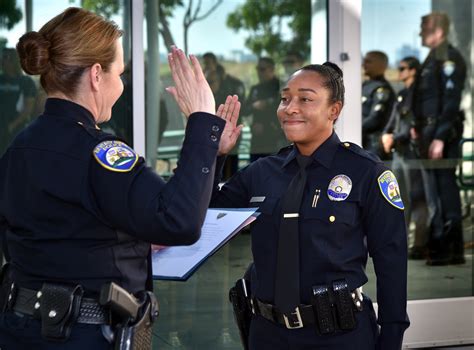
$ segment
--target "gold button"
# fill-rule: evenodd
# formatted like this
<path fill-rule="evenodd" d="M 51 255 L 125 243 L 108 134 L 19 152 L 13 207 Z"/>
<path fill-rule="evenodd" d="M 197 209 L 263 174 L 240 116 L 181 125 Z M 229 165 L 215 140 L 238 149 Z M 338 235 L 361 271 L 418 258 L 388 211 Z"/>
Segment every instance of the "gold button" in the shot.
<path fill-rule="evenodd" d="M 350 147 L 350 143 L 346 142 L 344 144 L 345 147 Z"/>
<path fill-rule="evenodd" d="M 329 218 L 330 223 L 331 222 L 335 222 L 336 219 L 335 216 L 331 215 Z"/>

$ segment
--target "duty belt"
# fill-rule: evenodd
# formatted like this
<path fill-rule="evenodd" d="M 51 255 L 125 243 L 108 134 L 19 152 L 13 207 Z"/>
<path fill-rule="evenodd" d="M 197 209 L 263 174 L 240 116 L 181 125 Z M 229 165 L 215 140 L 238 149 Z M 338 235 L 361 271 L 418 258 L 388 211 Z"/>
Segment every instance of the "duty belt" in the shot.
<path fill-rule="evenodd" d="M 279 311 L 276 306 L 264 302 L 256 298 L 251 299 L 252 311 L 254 314 L 259 315 L 272 322 L 283 325 L 288 329 L 296 329 L 317 324 L 321 320 L 317 321 L 315 314 L 315 305 L 299 305 L 289 316 Z M 362 296 L 362 288 L 357 288 L 350 293 L 350 297 L 352 300 L 353 305 L 352 309 L 355 311 L 362 311 L 363 308 L 362 303 L 363 298 Z M 326 306 L 330 308 L 332 304 Z"/>
<path fill-rule="evenodd" d="M 41 319 L 41 314 L 39 311 L 41 304 L 42 292 L 20 287 L 15 287 L 14 283 L 12 283 L 8 297 L 8 308 L 16 312 L 31 316 L 37 319 Z M 110 323 L 110 313 L 94 299 L 88 298 L 82 298 L 81 300 L 78 317 L 75 322 L 85 324 L 94 324 L 98 325 Z M 57 311 L 52 306 L 48 312 L 48 317 L 55 318 Z"/>

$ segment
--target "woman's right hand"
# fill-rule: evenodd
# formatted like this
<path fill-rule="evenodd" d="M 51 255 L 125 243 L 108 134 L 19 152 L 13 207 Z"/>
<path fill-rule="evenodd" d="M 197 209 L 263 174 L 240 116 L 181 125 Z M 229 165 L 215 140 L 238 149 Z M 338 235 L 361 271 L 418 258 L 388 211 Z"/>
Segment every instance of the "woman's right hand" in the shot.
<path fill-rule="evenodd" d="M 171 51 L 168 55 L 168 60 L 175 86 L 166 88 L 167 91 L 173 95 L 179 107 L 186 117 L 195 112 L 206 112 L 212 114 L 216 113 L 214 96 L 208 83 L 204 75 L 198 60 L 194 55 L 190 55 L 190 64 L 183 51 L 173 46 Z"/>

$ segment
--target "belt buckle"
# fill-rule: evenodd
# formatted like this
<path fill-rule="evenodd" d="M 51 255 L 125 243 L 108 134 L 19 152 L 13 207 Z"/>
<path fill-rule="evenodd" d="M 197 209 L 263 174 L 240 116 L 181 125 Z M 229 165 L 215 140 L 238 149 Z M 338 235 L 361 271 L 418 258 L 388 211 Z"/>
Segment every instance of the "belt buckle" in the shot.
<path fill-rule="evenodd" d="M 290 314 L 296 316 L 296 321 L 295 318 L 291 317 L 291 321 L 284 313 L 283 316 L 287 329 L 294 329 L 303 328 L 303 323 L 299 308 L 298 306 L 294 309 L 296 310 Z"/>

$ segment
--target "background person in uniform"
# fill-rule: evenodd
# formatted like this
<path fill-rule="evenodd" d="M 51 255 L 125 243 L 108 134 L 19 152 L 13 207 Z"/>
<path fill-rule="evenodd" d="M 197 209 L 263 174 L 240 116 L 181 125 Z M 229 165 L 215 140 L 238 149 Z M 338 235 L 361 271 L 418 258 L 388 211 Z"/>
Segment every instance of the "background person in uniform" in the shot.
<path fill-rule="evenodd" d="M 421 258 L 424 254 L 426 244 L 427 216 L 426 206 L 420 170 L 414 166 L 416 157 L 411 140 L 411 136 L 410 129 L 413 124 L 413 113 L 412 109 L 415 78 L 420 69 L 420 63 L 416 57 L 404 57 L 399 64 L 399 80 L 403 82 L 404 88 L 398 92 L 390 119 L 384 130 L 382 137 L 382 142 L 385 154 L 393 154 L 393 159 L 392 168 L 398 180 L 402 197 L 405 205 L 405 216 L 407 224 L 409 225 L 413 214 L 416 227 L 414 235 L 414 244 L 408 256 L 416 258 Z"/>
<path fill-rule="evenodd" d="M 426 185 L 425 192 L 430 195 L 429 204 L 432 230 L 429 243 L 430 255 L 427 263 L 431 265 L 461 264 L 465 262 L 462 223 L 462 213 L 459 189 L 456 179 L 455 170 L 459 153 L 459 144 L 463 131 L 464 114 L 460 109 L 461 97 L 466 77 L 466 63 L 459 51 L 448 42 L 447 37 L 449 30 L 449 18 L 445 13 L 434 12 L 422 17 L 420 34 L 423 46 L 430 48 L 430 52 L 422 65 L 421 70 L 416 82 L 414 104 L 415 123 L 414 136 L 419 138 L 420 156 L 424 159 L 431 159 L 434 167 L 426 170 L 428 178 L 424 181 Z"/>
<path fill-rule="evenodd" d="M 245 87 L 242 81 L 226 72 L 224 67 L 219 63 L 216 56 L 212 52 L 208 52 L 203 55 L 204 68 L 203 68 L 208 82 L 213 92 L 217 104 L 223 104 L 229 95 L 237 95 L 240 101 L 245 101 Z M 238 144 L 228 156 L 223 170 L 225 179 L 226 179 L 233 175 L 238 169 Z"/>
<path fill-rule="evenodd" d="M 386 80 L 384 75 L 388 65 L 388 58 L 386 54 L 380 51 L 370 51 L 365 56 L 363 60 L 363 65 L 364 73 L 368 76 L 368 80 L 363 82 L 362 91 L 362 125 L 363 147 L 383 159 L 388 159 L 387 155 L 383 150 L 381 143 L 381 137 L 384 129 L 389 119 L 395 96 L 394 92 L 388 81 Z"/>
<path fill-rule="evenodd" d="M 36 87 L 34 82 L 31 78 L 24 75 L 21 69 L 18 57 L 15 49 L 11 48 L 6 48 L 2 50 L 1 62 L 2 72 L 0 75 L 0 125 L 5 125 L 0 130 L 0 157 L 4 152 L 8 145 L 19 130 L 25 126 L 30 120 L 32 111 L 34 107 L 36 95 Z"/>
<path fill-rule="evenodd" d="M 114 136 L 101 131 L 98 125 L 110 119 L 112 107 L 124 89 L 120 78 L 124 68 L 121 32 L 114 23 L 83 9 L 69 8 L 48 22 L 37 32 L 29 32 L 21 37 L 17 46 L 23 69 L 29 74 L 39 74 L 42 85 L 48 95 L 43 114 L 18 135 L 0 161 L 0 231 L 5 230 L 10 256 L 10 270 L 1 282 L 0 348 L 8 349 L 113 349 L 101 331 L 101 325 L 108 324 L 106 310 L 97 303 L 101 287 L 108 282 L 115 282 L 131 294 L 152 289 L 150 243 L 166 245 L 186 245 L 194 243 L 198 238 L 211 196 L 217 152 L 225 121 L 215 115 L 215 102 L 196 58 L 192 57 L 193 71 L 189 66 L 183 52 L 173 48 L 169 63 L 177 86 L 168 89 L 179 101 L 179 106 L 188 119 L 185 138 L 179 162 L 173 177 L 166 184 L 130 146 Z M 46 282 L 49 289 L 65 289 L 64 284 L 74 286 L 77 296 L 55 304 L 57 310 L 47 307 L 57 299 L 45 294 Z M 61 332 L 49 319 L 70 310 L 71 314 L 62 318 L 71 329 L 70 336 Z M 83 300 L 77 309 L 70 306 L 71 300 Z M 51 342 L 41 335 L 53 336 L 62 342 Z M 179 74 L 174 74 L 177 64 L 182 69 Z"/>
<path fill-rule="evenodd" d="M 291 75 L 292 74 L 299 69 L 304 65 L 304 59 L 300 52 L 296 51 L 288 51 L 282 60 L 282 64 L 284 69 L 285 75 L 285 82 Z"/>
<path fill-rule="evenodd" d="M 242 108 L 242 116 L 251 116 L 252 120 L 251 125 L 251 143 L 250 158 L 251 162 L 275 152 L 286 143 L 280 126 L 277 120 L 274 116 L 274 112 L 278 104 L 280 83 L 275 71 L 275 64 L 272 58 L 265 57 L 261 57 L 258 62 L 256 67 L 259 83 L 251 87 L 250 92 Z"/>
<path fill-rule="evenodd" d="M 260 214 L 251 229 L 254 267 L 251 273 L 251 290 L 255 312 L 251 320 L 249 342 L 251 350 L 304 349 L 401 349 L 403 334 L 409 323 L 406 313 L 407 285 L 407 238 L 402 202 L 395 177 L 378 158 L 351 143 L 341 142 L 333 129 L 344 103 L 344 88 L 342 72 L 337 65 L 328 62 L 323 65 L 308 65 L 294 73 L 281 91 L 281 101 L 277 111 L 278 118 L 287 138 L 293 145 L 284 148 L 277 154 L 259 159 L 237 173 L 219 189 L 215 187 L 211 205 L 215 207 L 259 207 Z M 381 327 L 379 332 L 372 303 L 367 296 L 357 296 L 360 289 L 367 281 L 365 270 L 368 254 L 372 257 L 377 278 L 378 323 Z M 340 312 L 336 322 L 333 318 L 333 303 L 348 305 L 347 314 L 353 315 L 357 322 L 348 326 L 345 321 L 345 312 Z M 229 147 L 221 149 L 225 154 L 232 146 L 229 141 Z M 329 303 L 329 293 L 336 299 Z M 218 157 L 218 166 L 224 161 Z"/>

